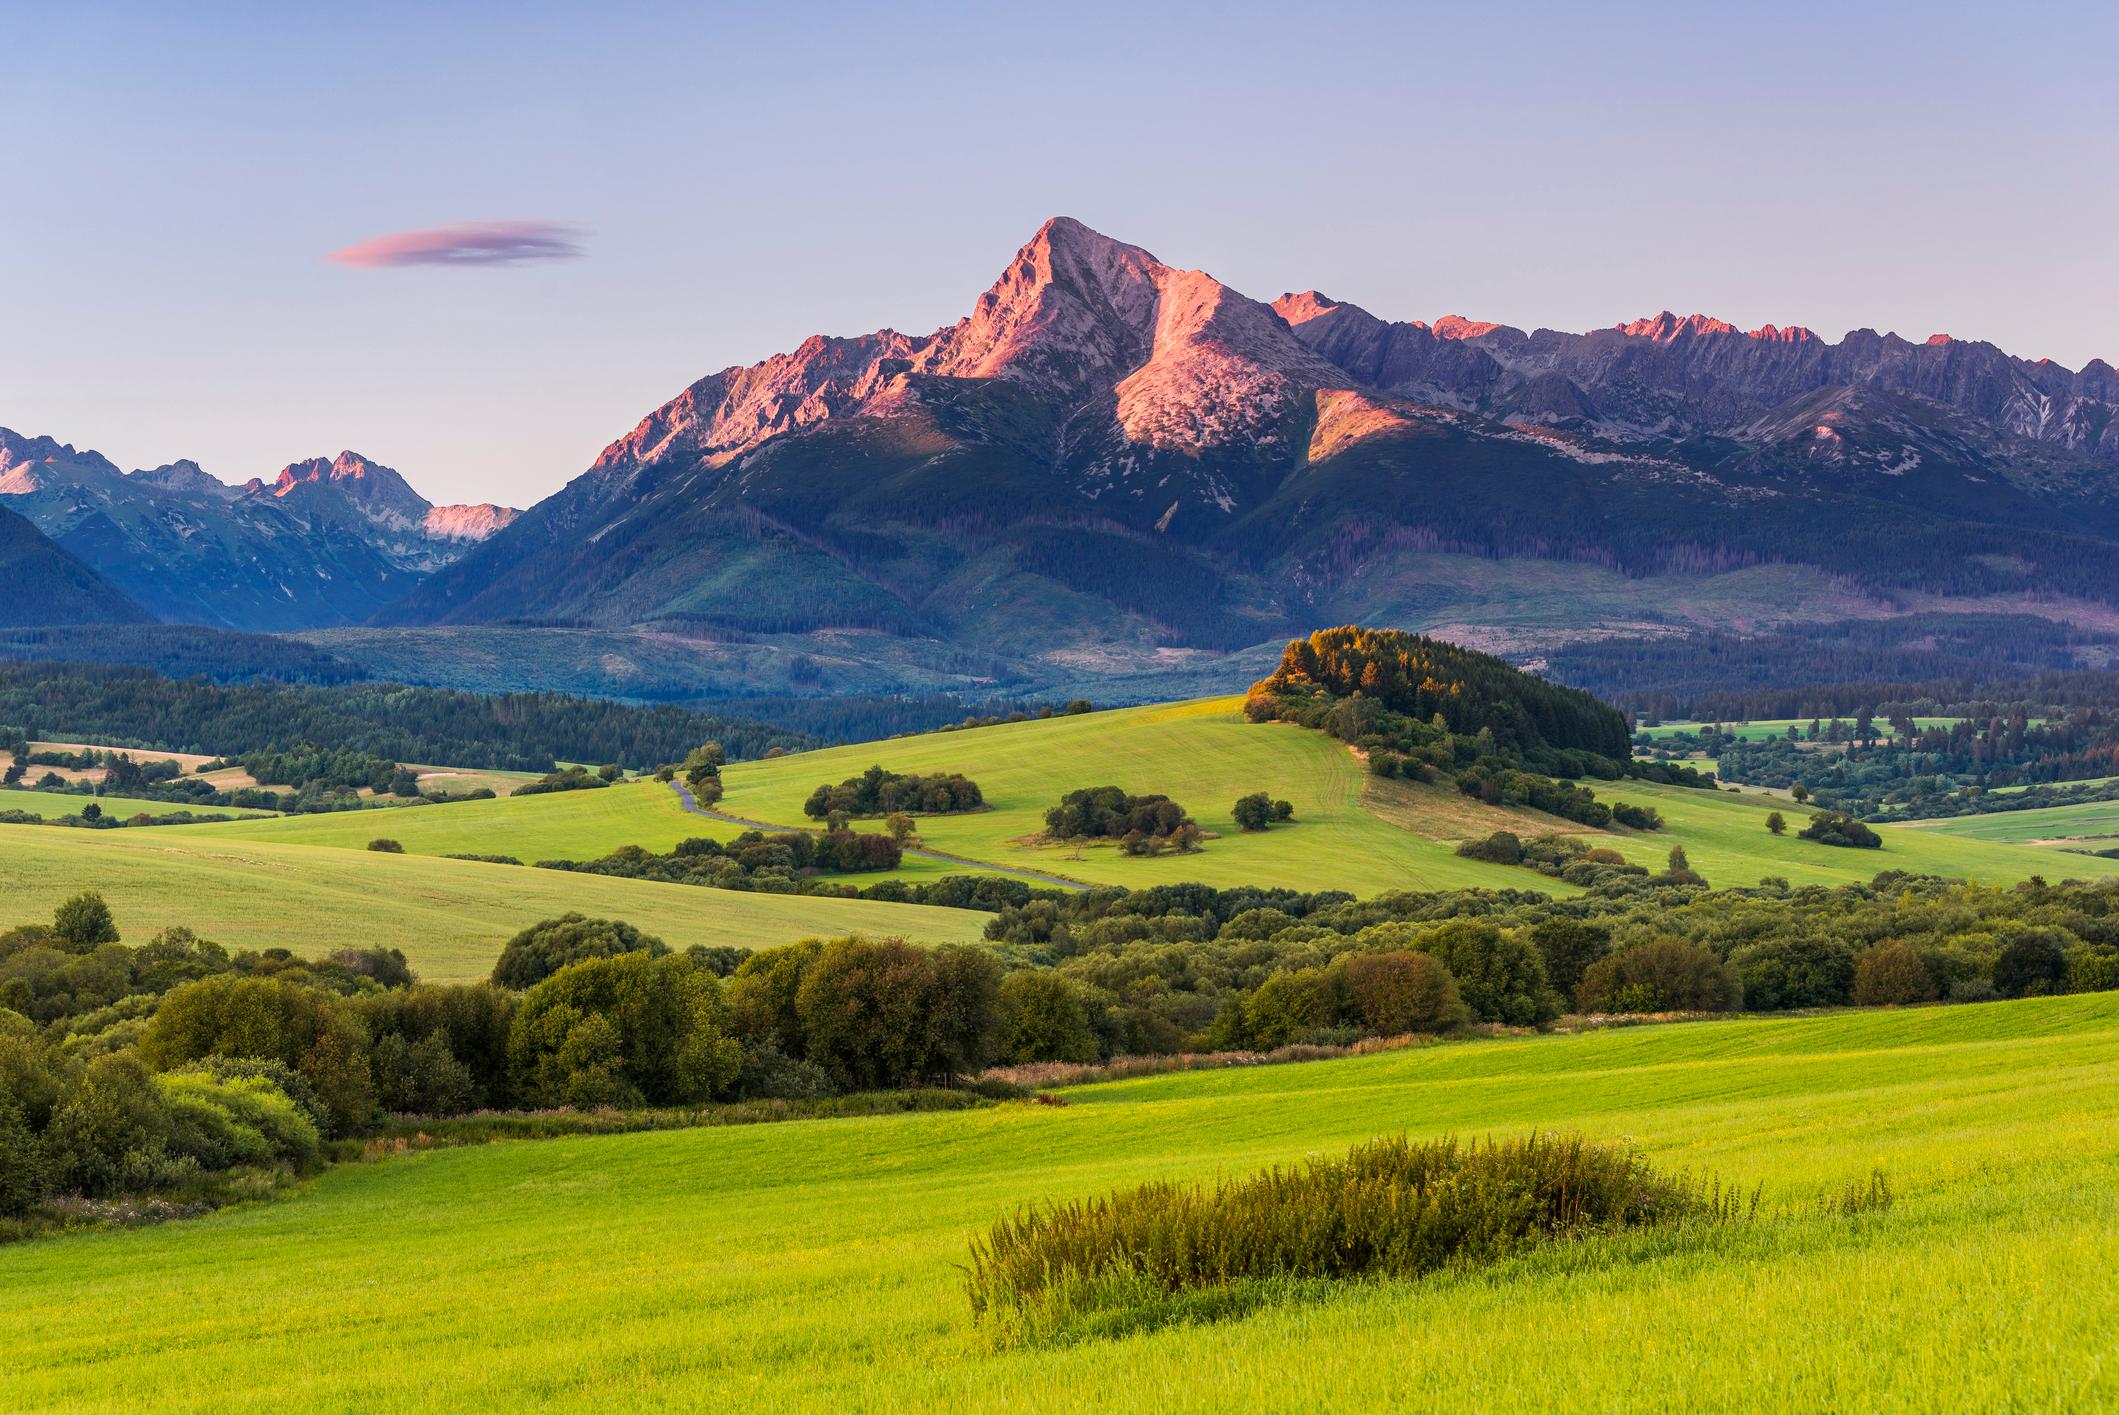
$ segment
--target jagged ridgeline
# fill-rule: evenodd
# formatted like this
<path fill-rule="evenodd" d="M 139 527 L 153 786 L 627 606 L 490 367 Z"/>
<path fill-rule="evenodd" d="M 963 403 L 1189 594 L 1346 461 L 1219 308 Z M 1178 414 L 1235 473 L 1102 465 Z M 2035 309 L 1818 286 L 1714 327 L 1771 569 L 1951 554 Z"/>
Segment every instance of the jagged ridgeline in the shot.
<path fill-rule="evenodd" d="M 1255 720 L 1280 719 L 1326 729 L 1343 740 L 1354 741 L 1385 724 L 1386 713 L 1430 725 L 1437 717 L 1452 735 L 1475 738 L 1488 733 L 1492 749 L 1517 752 L 1533 768 L 1569 774 L 1567 754 L 1586 753 L 1624 763 L 1631 757 L 1629 722 L 1622 713 L 1585 692 L 1552 684 L 1491 656 L 1420 635 L 1394 630 L 1349 626 L 1318 631 L 1288 645 L 1274 674 L 1252 686 L 1245 710 Z"/>

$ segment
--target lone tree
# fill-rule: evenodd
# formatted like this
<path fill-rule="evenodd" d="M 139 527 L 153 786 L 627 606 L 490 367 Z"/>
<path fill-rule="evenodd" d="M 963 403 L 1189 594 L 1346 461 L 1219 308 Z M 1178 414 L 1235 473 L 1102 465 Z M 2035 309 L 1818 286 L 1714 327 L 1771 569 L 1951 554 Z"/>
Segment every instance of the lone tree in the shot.
<path fill-rule="evenodd" d="M 1791 787 L 1790 794 L 1791 798 L 1798 803 L 1807 802 L 1810 798 L 1810 793 L 1807 787 L 1798 782 Z"/>
<path fill-rule="evenodd" d="M 710 805 L 718 801 L 724 793 L 719 771 L 725 760 L 723 749 L 717 741 L 710 741 L 691 751 L 679 768 L 699 805 Z"/>
<path fill-rule="evenodd" d="M 1776 836 L 1783 835 L 1787 829 L 1787 823 L 1783 815 L 1777 811 L 1773 811 L 1767 817 L 1765 823 L 1766 827 L 1770 833 Z"/>
<path fill-rule="evenodd" d="M 1255 792 L 1239 798 L 1232 807 L 1232 815 L 1237 825 L 1245 832 L 1261 832 L 1267 830 L 1274 817 L 1274 803 L 1266 792 Z"/>
<path fill-rule="evenodd" d="M 60 947 L 67 952 L 87 954 L 104 944 L 118 942 L 119 935 L 110 909 L 101 894 L 91 890 L 78 893 L 60 904 L 55 911 L 52 933 Z"/>

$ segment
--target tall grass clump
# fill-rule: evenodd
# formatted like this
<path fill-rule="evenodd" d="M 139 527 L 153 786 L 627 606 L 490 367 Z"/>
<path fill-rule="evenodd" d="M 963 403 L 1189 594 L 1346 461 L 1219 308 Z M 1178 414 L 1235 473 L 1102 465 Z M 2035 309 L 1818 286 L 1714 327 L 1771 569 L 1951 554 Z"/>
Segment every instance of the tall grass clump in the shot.
<path fill-rule="evenodd" d="M 1539 1245 L 1627 1229 L 1738 1221 L 1757 1205 L 1716 1182 L 1662 1174 L 1636 1151 L 1571 1136 L 1534 1135 L 1527 1138 L 1469 1142 L 1384 1137 L 1357 1146 L 1343 1158 L 1321 1158 L 1207 1186 L 1153 1182 L 1097 1199 L 1034 1206 L 1002 1220 L 972 1244 L 966 1286 L 975 1317 L 1008 1338 L 1121 1329 L 1160 1306 L 1202 1316 L 1246 1305 L 1245 1294 L 1367 1277 L 1410 1278 L 1448 1268 L 1492 1263 Z"/>

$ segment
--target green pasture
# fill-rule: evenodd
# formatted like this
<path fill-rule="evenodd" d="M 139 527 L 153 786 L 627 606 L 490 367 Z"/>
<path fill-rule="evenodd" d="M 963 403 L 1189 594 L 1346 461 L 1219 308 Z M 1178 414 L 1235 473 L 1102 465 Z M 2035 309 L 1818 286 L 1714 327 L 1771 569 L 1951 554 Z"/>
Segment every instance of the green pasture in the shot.
<path fill-rule="evenodd" d="M 1906 828 L 1951 840 L 1989 842 L 2018 845 L 2052 840 L 2080 840 L 2108 844 L 2119 843 L 2119 801 L 2103 801 L 1954 817 Z"/>
<path fill-rule="evenodd" d="M 1725 736 L 1750 741 L 1785 738 L 1790 727 L 1795 727 L 1800 734 L 1807 734 L 1811 718 L 1795 719 L 1766 719 L 1740 723 L 1726 722 L 1719 724 Z M 1654 727 L 1636 729 L 1657 740 L 1685 733 L 1694 733 L 1716 724 L 1701 722 L 1662 723 Z M 1952 717 L 1921 716 L 1912 719 L 1917 728 L 1947 727 L 1962 719 Z M 1889 723 L 1880 717 L 1875 720 L 1876 731 L 1884 736 L 1896 735 Z M 1856 720 L 1855 715 L 1843 715 L 1841 719 L 1851 729 Z M 1829 714 L 1820 719 L 1821 727 L 1833 720 Z"/>
<path fill-rule="evenodd" d="M 202 815 L 226 815 L 238 817 L 264 817 L 272 813 L 241 808 L 187 805 L 173 802 L 121 797 L 92 797 L 0 787 L 0 811 L 20 810 L 49 820 L 79 814 L 90 803 L 99 806 L 105 816 L 124 820 L 138 814 L 166 815 L 186 810 Z"/>
<path fill-rule="evenodd" d="M 719 890 L 444 859 L 313 847 L 263 839 L 210 837 L 175 828 L 98 831 L 0 825 L 0 927 L 48 917 L 56 903 L 83 888 L 95 888 L 109 900 L 126 942 L 139 943 L 161 928 L 180 924 L 231 948 L 285 947 L 304 957 L 360 946 L 401 948 L 417 973 L 430 981 L 471 981 L 487 976 L 504 940 L 534 921 L 572 911 L 628 920 L 680 949 L 696 944 L 752 948 L 813 935 L 886 932 L 929 943 L 977 940 L 988 916 L 973 911 Z"/>
<path fill-rule="evenodd" d="M 1805 814 L 1782 797 L 1612 782 L 1591 782 L 1600 798 L 1654 804 L 1670 824 L 1662 833 L 1591 832 L 1548 815 L 1484 807 L 1452 789 L 1376 780 L 1346 747 L 1320 733 L 1280 723 L 1249 724 L 1233 697 L 1119 710 L 860 744 L 729 766 L 719 812 L 772 825 L 808 826 L 801 806 L 817 785 L 853 777 L 872 763 L 903 773 L 961 772 L 980 783 L 990 810 L 920 818 L 924 847 L 965 859 L 1088 882 L 1140 886 L 1173 882 L 1347 889 L 1363 896 L 1391 889 L 1435 890 L 1479 886 L 1570 891 L 1545 876 L 1457 857 L 1455 842 L 1503 828 L 1529 835 L 1558 831 L 1586 836 L 1658 869 L 1672 844 L 1684 844 L 1694 867 L 1716 885 L 1751 884 L 1772 874 L 1816 884 L 1864 880 L 1889 867 L 2009 883 L 2037 874 L 2090 877 L 2119 872 L 2119 863 L 1906 831 L 1887 831 L 1884 851 L 1847 850 L 1794 839 Z M 729 838 L 741 828 L 687 814 L 669 787 L 645 780 L 606 789 L 434 806 L 176 828 L 185 836 L 360 848 L 385 833 L 414 854 L 497 853 L 523 858 L 593 858 L 627 843 L 662 851 L 688 835 Z M 1103 784 L 1170 795 L 1216 837 L 1195 854 L 1132 859 L 1107 846 L 1037 845 L 1044 812 L 1069 790 Z M 1295 823 L 1258 834 L 1240 833 L 1229 814 L 1236 797 L 1257 789 L 1294 803 Z M 915 882 L 965 870 L 958 865 L 909 858 L 899 877 Z M 1778 808 L 1792 824 L 1787 837 L 1769 836 L 1764 816 Z"/>
<path fill-rule="evenodd" d="M 1718 1411 L 2087 1410 L 2119 1404 L 2119 1283 L 2119 994 L 1965 1006 L 1714 1022 L 1456 1044 L 1308 1065 L 1170 1075 L 1076 1090 L 1059 1109 L 1041 1106 L 477 1146 L 334 1168 L 290 1198 L 143 1230 L 67 1236 L 0 1248 L 0 1407 L 13 1411 L 1028 1410 L 1192 1411 L 1353 1409 Z M 1387 1134 L 1519 1134 L 1538 1128 L 1641 1143 L 1659 1163 L 1761 1190 L 1758 1221 L 1736 1229 L 1566 1247 L 1495 1268 L 1408 1282 L 1366 1282 L 1270 1304 L 1245 1316 L 1056 1345 L 996 1349 L 972 1327 L 958 1272 L 968 1238 L 1023 1202 L 1096 1194 L 1151 1178 L 1213 1179 Z M 1822 1212 L 1826 1195 L 1881 1168 L 1898 1200 L 1887 1212 L 1849 1219 Z"/>

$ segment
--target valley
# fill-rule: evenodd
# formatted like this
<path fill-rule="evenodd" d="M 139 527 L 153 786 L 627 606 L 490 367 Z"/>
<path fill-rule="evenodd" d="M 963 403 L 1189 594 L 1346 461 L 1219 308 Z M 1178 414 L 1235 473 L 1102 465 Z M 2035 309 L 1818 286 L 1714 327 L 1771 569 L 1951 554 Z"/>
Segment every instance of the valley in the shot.
<path fill-rule="evenodd" d="M 1913 6 L 1013 5 L 175 6 L 108 0 L 8 13 L 0 389 L 0 1415 L 869 1412 L 1485 1415 L 2070 1415 L 2119 1406 L 2119 283 L 2110 275 L 2119 8 Z"/>

